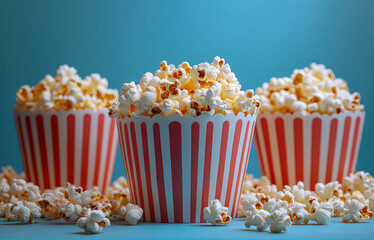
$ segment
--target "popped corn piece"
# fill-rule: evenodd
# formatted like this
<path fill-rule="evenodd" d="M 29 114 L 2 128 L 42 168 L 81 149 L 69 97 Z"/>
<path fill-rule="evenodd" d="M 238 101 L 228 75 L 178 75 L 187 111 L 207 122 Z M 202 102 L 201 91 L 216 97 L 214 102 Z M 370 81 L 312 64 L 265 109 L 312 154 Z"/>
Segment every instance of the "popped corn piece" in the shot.
<path fill-rule="evenodd" d="M 266 216 L 267 218 L 270 214 L 270 213 L 262 209 L 258 210 L 255 206 L 251 205 L 248 210 L 249 211 L 245 212 L 246 219 L 245 223 L 245 227 L 249 228 L 252 226 L 256 226 L 258 231 L 264 231 L 267 227 L 268 229 L 268 225 L 266 222 Z"/>
<path fill-rule="evenodd" d="M 213 225 L 225 225 L 230 223 L 231 219 L 231 217 L 227 215 L 228 209 L 227 207 L 223 207 L 220 202 L 219 200 L 213 200 L 211 201 L 210 201 L 208 206 L 203 209 L 204 217 L 203 215 L 204 220 L 211 223 Z"/>
<path fill-rule="evenodd" d="M 87 216 L 89 217 L 84 217 L 80 218 L 77 222 L 77 226 L 84 229 L 86 233 L 98 233 L 102 232 L 103 227 L 104 227 L 110 226 L 110 219 L 106 218 L 103 212 L 99 210 L 94 210 Z"/>
<path fill-rule="evenodd" d="M 11 212 L 16 218 L 20 220 L 21 223 L 30 223 L 30 224 L 34 222 L 34 218 L 39 218 L 41 215 L 40 211 L 41 211 L 40 207 L 39 207 L 33 202 L 25 202 L 25 204 L 21 201 L 17 201 L 11 208 Z"/>
<path fill-rule="evenodd" d="M 266 224 L 271 226 L 270 227 L 271 232 L 275 233 L 279 233 L 283 231 L 286 231 L 292 224 L 291 220 L 286 211 L 287 210 L 275 210 L 266 217 Z"/>
<path fill-rule="evenodd" d="M 333 207 L 330 203 L 326 202 L 320 204 L 318 201 L 313 201 L 309 213 L 310 211 L 310 220 L 317 222 L 317 224 L 323 225 L 328 223 L 332 214 Z"/>
<path fill-rule="evenodd" d="M 364 206 L 358 200 L 354 199 L 352 200 L 347 200 L 344 205 L 344 209 L 343 211 L 344 217 L 343 215 L 342 220 L 343 222 L 347 222 L 351 221 L 356 223 L 357 222 L 358 222 L 361 216 L 360 209 Z"/>
<path fill-rule="evenodd" d="M 129 203 L 125 206 L 122 206 L 120 209 L 119 217 L 120 219 L 124 219 L 128 224 L 133 225 L 137 224 L 138 222 L 142 217 L 143 213 L 143 209 L 136 205 Z"/>

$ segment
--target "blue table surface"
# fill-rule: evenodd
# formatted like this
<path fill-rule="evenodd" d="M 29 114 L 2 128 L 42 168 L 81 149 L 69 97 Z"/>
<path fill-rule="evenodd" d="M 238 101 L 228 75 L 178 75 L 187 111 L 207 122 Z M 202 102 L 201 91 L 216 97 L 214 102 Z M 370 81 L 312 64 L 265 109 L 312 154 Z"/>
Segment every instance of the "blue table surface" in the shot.
<path fill-rule="evenodd" d="M 293 225 L 285 233 L 275 234 L 268 231 L 260 232 L 254 229 L 247 229 L 244 225 L 244 219 L 234 219 L 228 226 L 213 226 L 206 223 L 184 224 L 139 223 L 138 225 L 126 225 L 123 221 L 111 220 L 111 226 L 104 228 L 102 233 L 98 234 L 85 234 L 82 229 L 77 227 L 75 223 L 67 223 L 62 220 L 58 220 L 48 221 L 44 219 L 36 219 L 35 224 L 21 224 L 17 222 L 8 222 L 5 218 L 0 218 L 0 239 L 374 239 L 374 221 L 358 223 L 342 223 L 340 218 L 332 218 L 327 225 L 317 225 L 313 224 L 303 225 Z"/>

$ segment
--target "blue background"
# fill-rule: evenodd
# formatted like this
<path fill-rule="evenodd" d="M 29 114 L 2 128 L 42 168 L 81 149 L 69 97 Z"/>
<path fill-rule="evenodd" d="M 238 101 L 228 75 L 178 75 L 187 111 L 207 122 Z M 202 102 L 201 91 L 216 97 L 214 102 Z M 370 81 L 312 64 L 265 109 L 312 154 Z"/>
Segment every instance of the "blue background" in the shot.
<path fill-rule="evenodd" d="M 294 68 L 303 68 L 312 62 L 323 63 L 334 70 L 336 75 L 348 81 L 350 90 L 359 92 L 366 107 L 367 114 L 357 169 L 374 172 L 374 163 L 372 159 L 374 127 L 372 123 L 374 119 L 374 26 L 374 1 L 317 0 L 311 1 L 281 1 L 277 0 L 249 1 L 75 1 L 36 1 L 0 0 L 0 100 L 2 104 L 2 115 L 0 119 L 0 166 L 11 165 L 18 171 L 23 171 L 12 114 L 12 109 L 15 104 L 15 93 L 22 84 L 34 85 L 47 74 L 54 74 L 60 64 L 68 64 L 77 68 L 82 77 L 96 71 L 109 79 L 110 87 L 119 89 L 123 82 L 138 81 L 146 71 L 154 72 L 162 60 L 177 64 L 188 60 L 192 65 L 205 61 L 211 62 L 216 55 L 224 57 L 236 74 L 244 89 L 257 87 L 272 77 L 289 76 Z M 254 149 L 252 149 L 248 171 L 260 176 Z M 124 168 L 119 150 L 113 178 L 124 175 Z"/>

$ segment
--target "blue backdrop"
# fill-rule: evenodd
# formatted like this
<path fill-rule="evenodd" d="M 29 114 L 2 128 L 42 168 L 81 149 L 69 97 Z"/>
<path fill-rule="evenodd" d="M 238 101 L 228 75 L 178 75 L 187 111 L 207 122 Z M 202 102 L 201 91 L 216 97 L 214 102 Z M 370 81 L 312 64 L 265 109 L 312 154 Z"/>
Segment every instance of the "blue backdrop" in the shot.
<path fill-rule="evenodd" d="M 361 94 L 367 113 L 358 164 L 358 169 L 374 173 L 373 148 L 374 92 L 374 1 L 319 0 L 307 1 L 294 0 L 290 1 L 269 0 L 261 1 L 91 1 L 52 1 L 48 0 L 36 1 L 0 0 L 0 77 L 2 85 L 0 89 L 0 97 L 3 107 L 0 119 L 0 166 L 11 165 L 18 171 L 23 171 L 12 114 L 12 109 L 15 104 L 15 93 L 22 84 L 34 85 L 48 73 L 53 75 L 58 67 L 65 63 L 76 67 L 82 77 L 96 71 L 109 79 L 110 87 L 119 89 L 123 82 L 139 81 L 143 73 L 149 71 L 154 72 L 162 60 L 177 64 L 186 61 L 195 64 L 205 61 L 211 61 L 217 55 L 225 58 L 232 68 L 244 88 L 256 88 L 273 76 L 289 76 L 293 69 L 307 66 L 312 62 L 323 63 L 334 70 L 336 75 L 348 81 L 351 91 L 357 91 Z M 255 151 L 252 147 L 248 170 L 256 176 L 260 176 Z M 119 150 L 113 178 L 124 175 L 124 168 Z"/>

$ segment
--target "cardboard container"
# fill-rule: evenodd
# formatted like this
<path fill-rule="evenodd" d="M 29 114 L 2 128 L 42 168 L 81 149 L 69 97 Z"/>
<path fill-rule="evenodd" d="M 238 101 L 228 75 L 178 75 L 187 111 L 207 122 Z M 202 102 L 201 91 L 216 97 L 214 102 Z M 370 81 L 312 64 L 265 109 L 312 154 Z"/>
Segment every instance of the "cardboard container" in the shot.
<path fill-rule="evenodd" d="M 256 116 L 245 116 L 241 113 L 237 116 L 233 115 L 225 116 L 218 114 L 213 116 L 201 115 L 196 118 L 190 115 L 180 116 L 173 114 L 165 118 L 161 116 L 149 117 L 144 116 L 119 119 L 117 123 L 121 148 L 127 177 L 130 185 L 131 196 L 134 202 L 142 207 L 145 213 L 144 217 L 146 221 L 177 223 L 204 222 L 202 212 L 204 207 L 208 206 L 208 201 L 216 199 L 220 200 L 224 206 L 228 207 L 230 216 L 236 215 L 244 176 L 246 172 L 252 138 L 255 126 Z"/>
<path fill-rule="evenodd" d="M 255 133 L 256 149 L 260 167 L 263 175 L 269 176 L 271 182 L 281 188 L 285 185 L 293 185 L 300 181 L 305 182 L 305 188 L 313 190 L 316 183 L 320 182 L 325 183 L 333 181 L 342 181 L 344 177 L 355 170 L 361 139 L 365 116 L 365 112 L 357 111 L 330 115 L 315 113 L 308 115 L 296 114 L 266 113 L 259 115 Z"/>
<path fill-rule="evenodd" d="M 28 179 L 38 185 L 42 189 L 47 189 L 61 186 L 65 186 L 67 182 L 87 189 L 98 186 L 103 193 L 111 181 L 117 148 L 118 138 L 115 121 L 107 116 L 107 110 L 91 111 L 93 110 L 63 111 L 56 112 L 54 111 L 45 112 L 37 110 L 33 112 L 27 111 L 20 111 L 15 108 L 14 113 L 15 124 L 18 136 L 19 144 L 25 172 Z"/>

